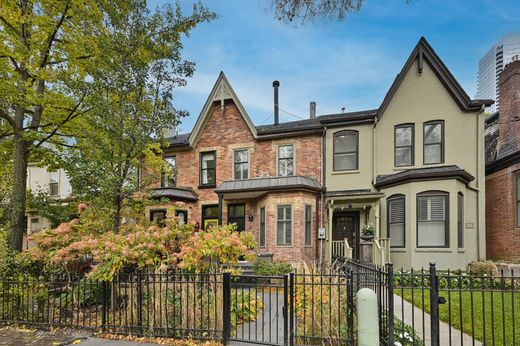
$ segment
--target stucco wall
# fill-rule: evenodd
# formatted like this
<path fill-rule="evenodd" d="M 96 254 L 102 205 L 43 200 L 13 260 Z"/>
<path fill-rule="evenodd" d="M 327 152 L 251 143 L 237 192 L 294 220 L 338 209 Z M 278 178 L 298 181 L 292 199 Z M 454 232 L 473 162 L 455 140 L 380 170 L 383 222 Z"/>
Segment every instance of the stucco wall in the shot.
<path fill-rule="evenodd" d="M 447 180 L 409 183 L 381 190 L 389 197 L 395 194 L 403 194 L 405 198 L 405 248 L 391 248 L 391 259 L 396 267 L 413 268 L 427 268 L 430 262 L 436 263 L 439 269 L 466 269 L 468 263 L 478 259 L 478 244 L 479 238 L 477 225 L 478 217 L 477 211 L 478 193 L 457 180 Z M 449 248 L 417 248 L 417 211 L 416 206 L 417 194 L 431 190 L 449 192 Z M 457 239 L 457 192 L 462 192 L 464 196 L 464 248 L 458 248 Z M 381 201 L 381 224 L 387 235 L 387 205 L 386 198 Z"/>
<path fill-rule="evenodd" d="M 326 177 L 327 191 L 337 191 L 348 190 L 369 189 L 374 190 L 372 185 L 373 179 L 373 124 L 362 124 L 356 125 L 328 128 L 326 134 L 326 169 L 327 175 Z M 333 171 L 333 138 L 335 133 L 340 132 L 345 130 L 351 130 L 358 131 L 359 150 L 358 165 L 358 170 Z"/>
<path fill-rule="evenodd" d="M 405 169 L 437 166 L 435 165 L 423 165 L 423 126 L 424 122 L 435 120 L 443 120 L 445 135 L 445 159 L 443 165 L 457 165 L 476 177 L 478 176 L 478 147 L 483 146 L 483 142 L 479 144 L 479 136 L 483 137 L 483 127 L 479 134 L 478 124 L 479 120 L 483 123 L 483 116 L 479 116 L 474 112 L 463 112 L 435 74 L 429 64 L 425 62 L 422 74 L 418 73 L 416 62 L 408 72 L 384 113 L 378 122 L 375 133 L 377 154 L 376 165 L 376 174 L 391 174 Z M 394 167 L 394 126 L 403 123 L 415 123 L 415 165 L 407 167 Z M 470 184 L 474 186 L 479 182 L 475 181 Z M 482 149 L 479 155 L 483 155 Z"/>

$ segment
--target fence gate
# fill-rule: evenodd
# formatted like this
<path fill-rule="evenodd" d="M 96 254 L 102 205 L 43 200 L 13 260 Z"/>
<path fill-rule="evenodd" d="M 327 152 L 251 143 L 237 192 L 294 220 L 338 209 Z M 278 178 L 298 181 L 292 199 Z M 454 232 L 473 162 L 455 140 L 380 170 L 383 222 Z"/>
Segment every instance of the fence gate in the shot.
<path fill-rule="evenodd" d="M 288 311 L 291 305 L 289 301 L 291 296 L 290 288 L 292 279 L 288 276 L 260 276 L 236 275 L 224 274 L 223 287 L 224 298 L 223 311 L 224 322 L 223 329 L 225 343 L 232 341 L 270 345 L 291 345 L 289 331 L 294 322 L 288 317 L 293 315 Z"/>

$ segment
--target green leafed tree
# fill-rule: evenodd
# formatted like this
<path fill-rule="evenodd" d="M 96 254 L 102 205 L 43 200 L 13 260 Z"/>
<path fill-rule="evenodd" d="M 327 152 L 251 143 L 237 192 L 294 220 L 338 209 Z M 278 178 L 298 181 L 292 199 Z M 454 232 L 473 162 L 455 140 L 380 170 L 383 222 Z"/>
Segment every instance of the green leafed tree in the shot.
<path fill-rule="evenodd" d="M 176 111 L 171 107 L 172 85 L 184 84 L 184 77 L 191 76 L 193 65 L 180 59 L 181 37 L 197 24 L 214 16 L 202 6 L 195 5 L 192 15 L 184 17 L 179 6 L 152 13 L 147 12 L 145 0 L 2 0 L 0 6 L 0 114 L 0 141 L 10 143 L 11 157 L 11 188 L 9 196 L 10 244 L 14 249 L 21 250 L 25 222 L 27 167 L 29 161 L 53 156 L 64 147 L 80 147 L 71 156 L 82 160 L 83 167 L 88 167 L 87 159 L 107 160 L 105 167 L 91 163 L 96 169 L 89 169 L 83 178 L 73 176 L 73 181 L 89 182 L 92 192 L 107 191 L 103 183 L 99 183 L 98 174 L 113 182 L 109 172 L 132 172 L 138 156 L 142 156 L 142 143 L 128 127 L 131 122 L 138 123 L 143 134 L 153 135 L 157 132 L 151 123 L 169 114 L 172 125 Z M 130 150 L 118 151 L 109 145 L 114 138 L 119 138 L 121 146 Z M 131 166 L 118 165 L 122 156 L 128 157 Z M 127 179 L 119 179 L 118 186 L 127 186 Z M 119 178 L 126 177 L 125 173 L 120 173 Z M 97 144 L 88 149 L 89 144 Z M 78 169 L 83 168 L 78 161 Z"/>
<path fill-rule="evenodd" d="M 105 9 L 109 1 L 89 0 L 2 0 L 0 7 L 0 78 L 0 117 L 7 125 L 2 127 L 3 131 L 1 135 L 3 140 L 12 142 L 12 184 L 10 198 L 10 244 L 17 250 L 21 250 L 24 224 L 26 193 L 27 167 L 30 154 L 44 147 L 46 143 L 62 143 L 69 129 L 86 110 L 83 101 L 88 92 L 88 72 L 91 68 L 92 58 L 98 53 L 97 40 L 104 31 L 103 23 L 109 13 Z M 124 1 L 110 1 L 110 11 L 117 12 L 126 10 L 127 6 Z"/>
<path fill-rule="evenodd" d="M 194 71 L 194 63 L 182 58 L 182 41 L 197 24 L 213 19 L 215 15 L 202 5 L 196 3 L 187 15 L 179 5 L 167 5 L 154 11 L 149 10 L 144 1 L 136 2 L 128 13 L 106 23 L 106 34 L 98 41 L 99 53 L 94 59 L 98 67 L 92 75 L 93 92 L 84 100 L 90 110 L 84 117 L 85 121 L 75 131 L 75 144 L 67 151 L 64 162 L 75 194 L 79 199 L 104 210 L 104 214 L 112 219 L 114 231 L 118 230 L 126 200 L 139 190 L 139 185 L 145 185 L 152 180 L 157 180 L 163 166 L 160 143 L 165 130 L 174 128 L 185 113 L 174 108 L 172 104 L 175 87 L 183 86 Z M 139 174 L 142 162 L 146 162 L 147 170 L 145 174 Z"/>

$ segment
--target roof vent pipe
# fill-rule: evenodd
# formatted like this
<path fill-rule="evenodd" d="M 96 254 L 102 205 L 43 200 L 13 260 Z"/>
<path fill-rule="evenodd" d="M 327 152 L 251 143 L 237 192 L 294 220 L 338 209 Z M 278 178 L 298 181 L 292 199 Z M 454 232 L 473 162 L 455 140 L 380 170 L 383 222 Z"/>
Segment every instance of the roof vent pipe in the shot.
<path fill-rule="evenodd" d="M 310 119 L 312 119 L 316 118 L 316 103 L 315 101 L 311 101 L 310 104 Z"/>
<path fill-rule="evenodd" d="M 280 83 L 279 81 L 275 80 L 274 82 L 273 80 L 274 96 L 274 125 L 278 125 L 279 123 L 279 105 L 278 90 Z"/>

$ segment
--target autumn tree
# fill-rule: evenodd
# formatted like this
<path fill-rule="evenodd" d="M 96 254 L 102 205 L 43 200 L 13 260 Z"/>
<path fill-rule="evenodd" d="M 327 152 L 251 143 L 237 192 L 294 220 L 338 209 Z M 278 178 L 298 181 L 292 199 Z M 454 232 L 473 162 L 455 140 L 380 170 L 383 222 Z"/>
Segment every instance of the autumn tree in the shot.
<path fill-rule="evenodd" d="M 84 101 L 91 110 L 84 116 L 85 120 L 75 132 L 76 143 L 68 150 L 65 157 L 65 167 L 71 180 L 73 191 L 80 199 L 103 209 L 105 214 L 112 218 L 115 232 L 119 228 L 122 210 L 127 199 L 135 193 L 146 178 L 155 180 L 163 167 L 160 143 L 166 130 L 174 128 L 185 113 L 172 105 L 174 88 L 185 85 L 194 72 L 194 63 L 182 58 L 182 41 L 198 23 L 213 19 L 215 15 L 202 5 L 196 3 L 189 14 L 184 14 L 179 5 L 167 5 L 154 11 L 147 8 L 145 1 L 136 2 L 127 14 L 106 23 L 105 33 L 98 44 L 99 53 L 94 59 L 97 67 L 92 74 L 91 93 Z M 139 176 L 140 164 L 146 161 L 147 174 Z"/>
<path fill-rule="evenodd" d="M 68 129 L 74 125 L 75 120 L 87 111 L 83 102 L 88 92 L 88 72 L 91 68 L 91 58 L 97 54 L 97 40 L 104 32 L 103 22 L 108 14 L 105 8 L 105 1 L 93 0 L 3 0 L 0 6 L 0 78 L 0 117 L 7 125 L 1 136 L 12 143 L 12 185 L 10 197 L 10 245 L 19 251 L 22 246 L 26 196 L 27 164 L 32 152 L 43 147 L 45 143 L 63 142 Z M 110 11 L 114 13 L 125 10 L 126 6 L 125 1 L 110 1 Z"/>

